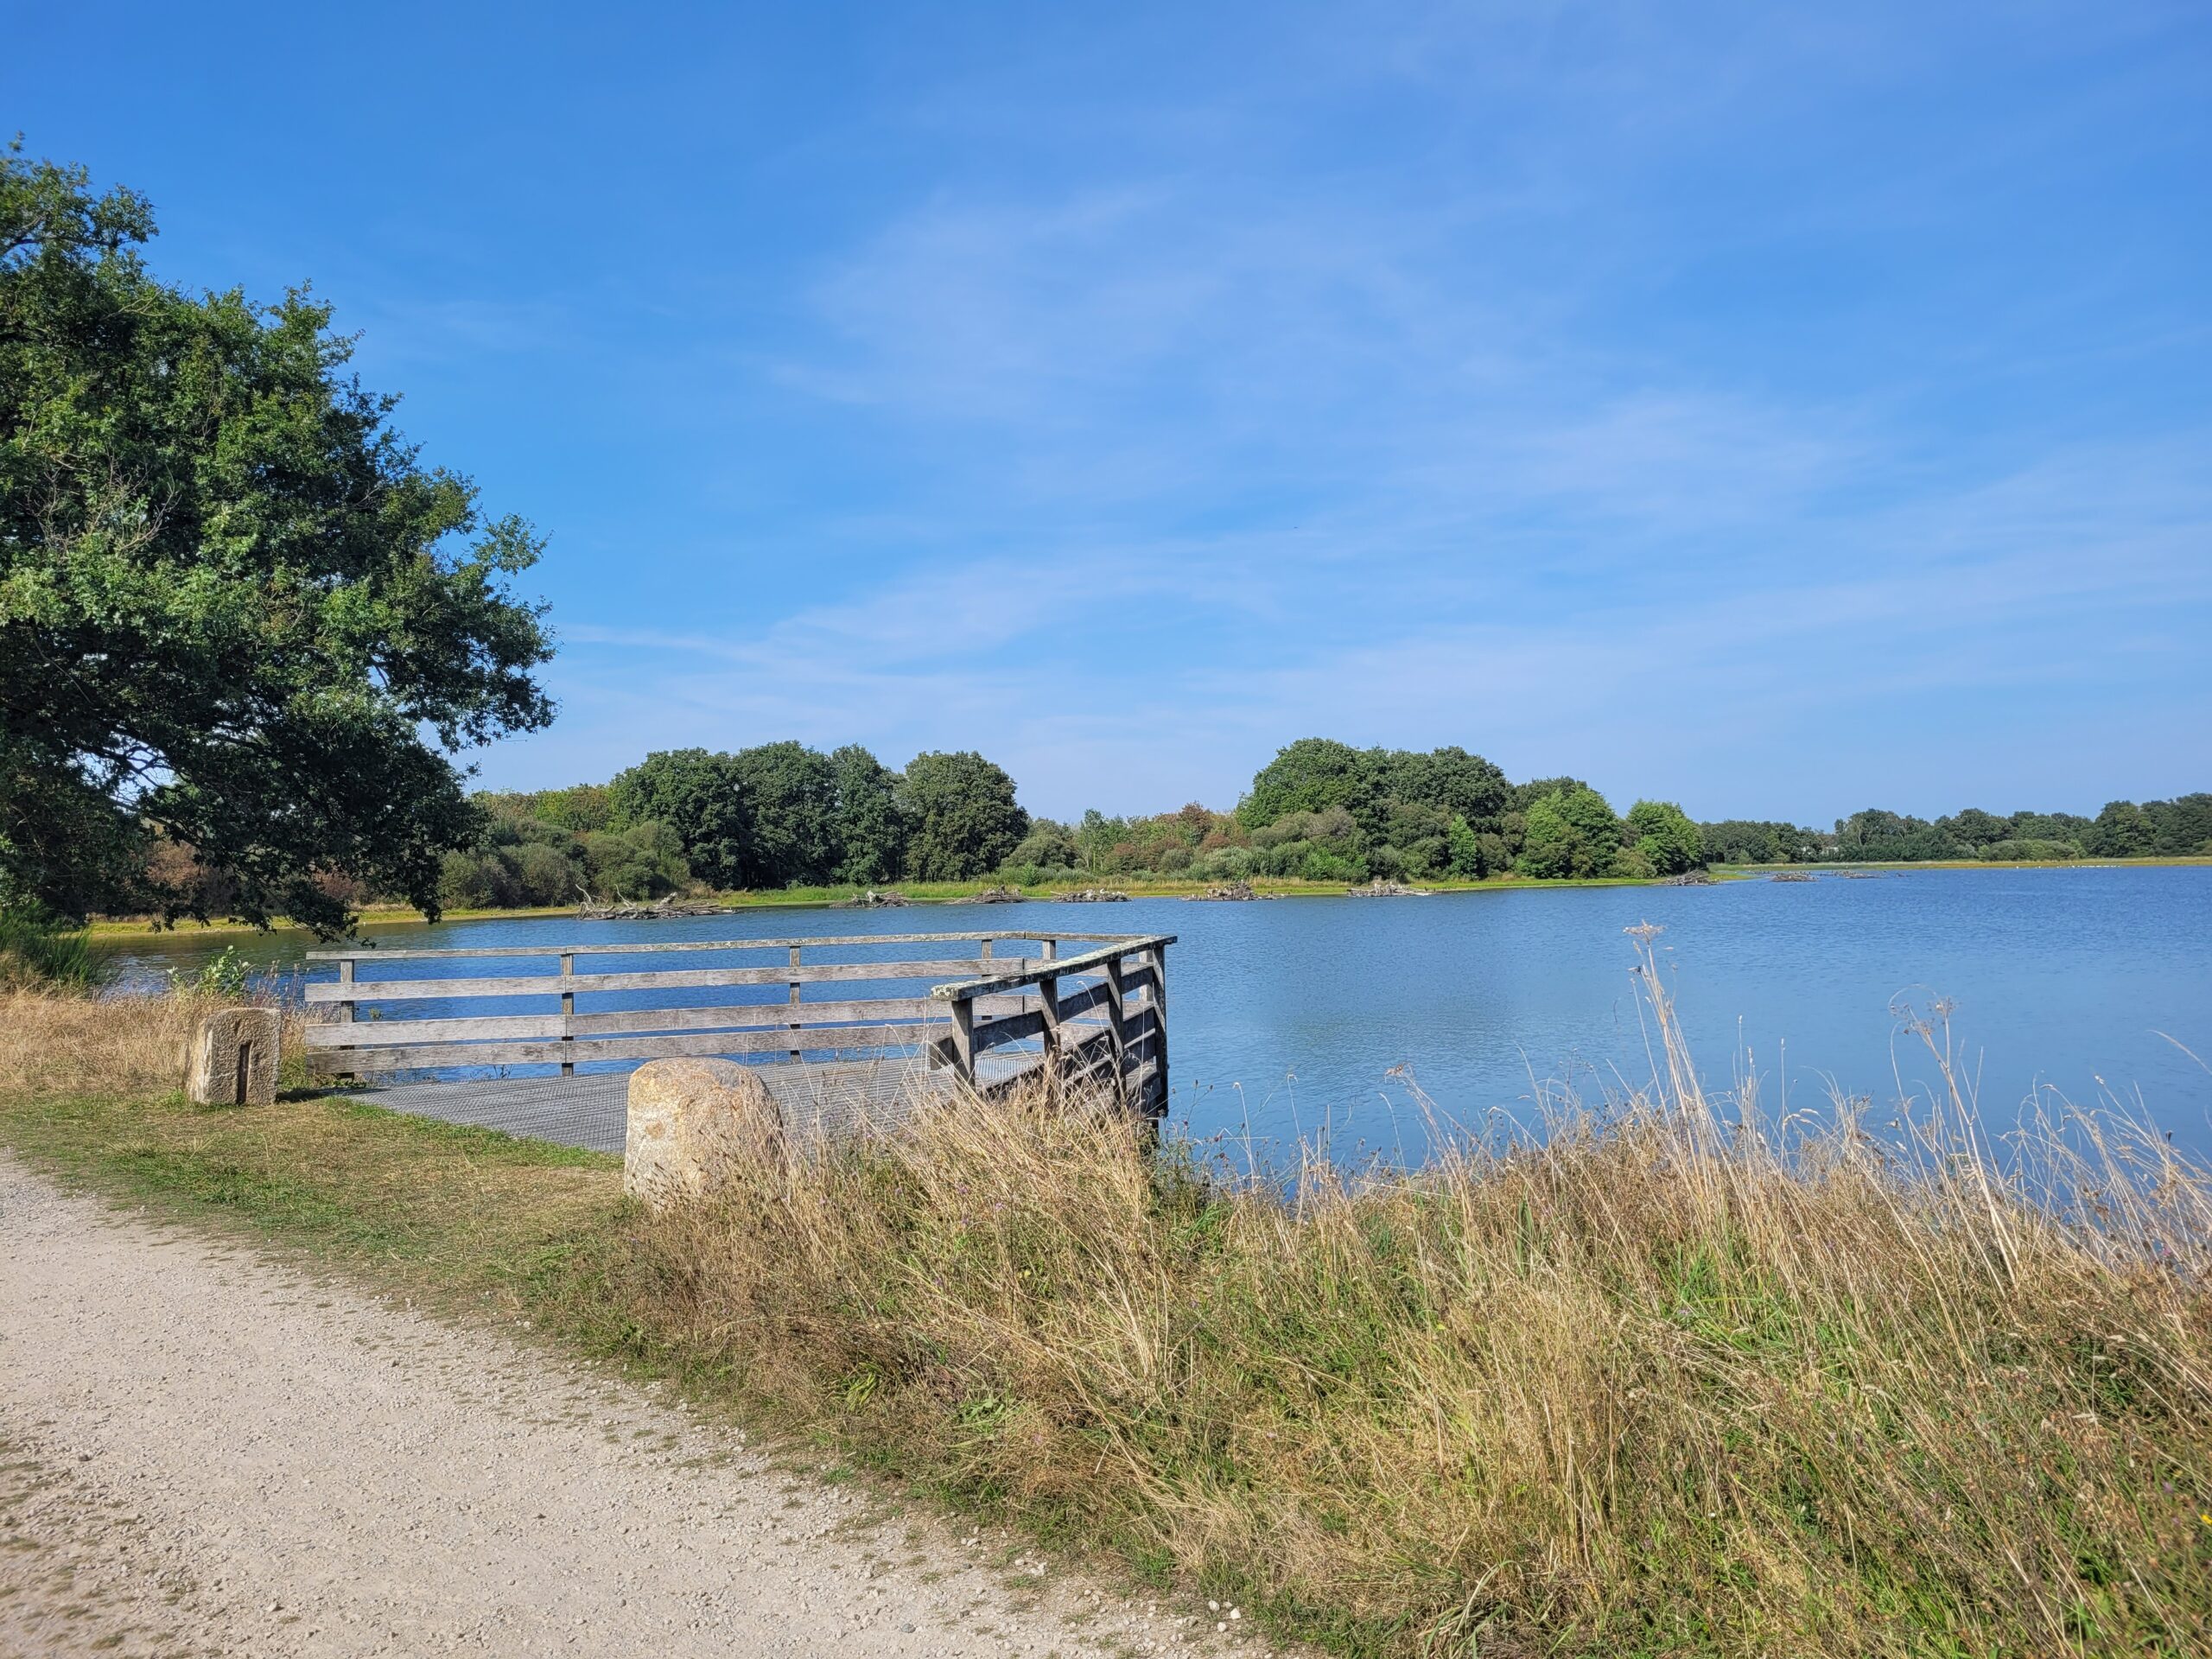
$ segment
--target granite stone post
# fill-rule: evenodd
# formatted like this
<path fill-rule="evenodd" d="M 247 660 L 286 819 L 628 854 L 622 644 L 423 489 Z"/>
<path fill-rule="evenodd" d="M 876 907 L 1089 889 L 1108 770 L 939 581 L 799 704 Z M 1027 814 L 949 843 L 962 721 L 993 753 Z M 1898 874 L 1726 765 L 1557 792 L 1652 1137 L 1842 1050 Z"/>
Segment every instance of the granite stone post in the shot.
<path fill-rule="evenodd" d="M 195 1103 L 209 1105 L 270 1105 L 275 1102 L 281 1027 L 281 1014 L 274 1008 L 243 1007 L 218 1010 L 202 1018 L 193 1038 L 186 1084 L 188 1097 Z"/>

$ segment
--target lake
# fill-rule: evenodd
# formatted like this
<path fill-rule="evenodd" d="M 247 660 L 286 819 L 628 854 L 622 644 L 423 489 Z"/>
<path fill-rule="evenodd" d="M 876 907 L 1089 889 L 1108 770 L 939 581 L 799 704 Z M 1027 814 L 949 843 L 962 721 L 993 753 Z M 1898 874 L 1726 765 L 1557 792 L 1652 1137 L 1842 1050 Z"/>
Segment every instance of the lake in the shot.
<path fill-rule="evenodd" d="M 2139 1104 L 2179 1144 L 2211 1154 L 2212 1058 L 2212 868 L 2078 867 L 2044 869 L 1927 870 L 1792 883 L 1756 879 L 1703 887 L 1519 888 L 1403 899 L 1300 898 L 1235 905 L 1152 898 L 1109 906 L 919 906 L 902 911 L 755 910 L 704 918 L 630 924 L 533 918 L 373 928 L 375 941 L 449 946 L 845 935 L 1004 928 L 1178 934 L 1168 975 L 1173 1121 L 1189 1133 L 1280 1143 L 1328 1127 L 1345 1144 L 1418 1152 L 1406 1073 L 1452 1118 L 1472 1122 L 1493 1109 L 1525 1113 L 1538 1080 L 1573 1080 L 1587 1092 L 1649 1077 L 1625 928 L 1645 920 L 1661 926 L 1659 953 L 1708 1081 L 1726 1085 L 1740 1052 L 1752 1054 L 1768 1103 L 1815 1107 L 1834 1089 L 1885 1104 L 1934 1072 L 1916 1042 L 1898 1039 L 1894 999 L 1948 999 L 1957 1049 L 1969 1059 L 1986 1111 L 2005 1119 L 2039 1086 L 2088 1104 L 2107 1089 Z M 186 931 L 111 949 L 127 977 L 144 981 L 173 965 L 189 971 L 229 942 Z M 257 961 L 295 965 L 309 941 L 291 931 L 242 944 Z"/>

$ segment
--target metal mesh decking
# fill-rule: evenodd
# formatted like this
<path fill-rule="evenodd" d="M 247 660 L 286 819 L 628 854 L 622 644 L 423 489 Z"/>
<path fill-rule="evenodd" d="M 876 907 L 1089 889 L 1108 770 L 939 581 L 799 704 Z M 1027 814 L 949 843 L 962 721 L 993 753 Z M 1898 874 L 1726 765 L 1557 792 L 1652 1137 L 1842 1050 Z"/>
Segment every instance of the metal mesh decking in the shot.
<path fill-rule="evenodd" d="M 364 1091 L 358 1099 L 386 1109 L 617 1154 L 624 1150 L 629 1071 L 557 1077 L 490 1078 L 399 1084 Z M 802 1141 L 839 1136 L 864 1127 L 888 1130 L 924 1106 L 953 1098 L 955 1080 L 948 1071 L 930 1071 L 919 1058 L 892 1058 L 852 1061 L 759 1065 L 753 1068 L 777 1101 L 787 1135 Z M 1010 1082 L 1037 1062 L 1033 1054 L 1017 1053 L 980 1056 L 977 1081 L 987 1088 Z"/>

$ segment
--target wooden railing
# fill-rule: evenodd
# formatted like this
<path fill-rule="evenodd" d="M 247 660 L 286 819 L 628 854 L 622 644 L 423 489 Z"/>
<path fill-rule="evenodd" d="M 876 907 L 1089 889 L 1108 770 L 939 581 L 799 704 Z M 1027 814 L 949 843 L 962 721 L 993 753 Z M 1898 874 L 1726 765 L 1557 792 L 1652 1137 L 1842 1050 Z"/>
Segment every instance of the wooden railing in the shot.
<path fill-rule="evenodd" d="M 308 961 L 335 964 L 336 980 L 308 984 L 309 1068 L 323 1076 L 524 1065 L 556 1065 L 565 1076 L 582 1063 L 704 1055 L 782 1063 L 916 1053 L 974 1088 L 998 1087 L 1039 1070 L 1052 1084 L 1104 1084 L 1136 1109 L 1157 1115 L 1166 1103 L 1166 950 L 1174 937 L 974 932 L 776 939 L 437 949 L 312 950 Z M 442 971 L 470 961 L 545 960 L 552 971 L 484 975 L 384 973 L 385 965 L 436 962 Z M 719 960 L 626 971 L 618 964 L 578 971 L 579 958 L 707 957 Z M 410 1014 L 424 1002 L 505 1002 L 509 1011 Z M 923 948 L 931 955 L 825 962 L 819 953 Z M 658 1001 L 664 993 L 735 992 L 704 1003 Z M 930 982 L 927 995 L 880 994 L 874 988 Z M 987 1066 L 982 1057 L 1016 1045 L 1033 1045 L 1034 1062 L 1016 1049 Z M 835 986 L 836 1000 L 807 1000 L 806 987 Z M 1000 945 L 1032 943 L 1037 954 L 997 955 Z"/>

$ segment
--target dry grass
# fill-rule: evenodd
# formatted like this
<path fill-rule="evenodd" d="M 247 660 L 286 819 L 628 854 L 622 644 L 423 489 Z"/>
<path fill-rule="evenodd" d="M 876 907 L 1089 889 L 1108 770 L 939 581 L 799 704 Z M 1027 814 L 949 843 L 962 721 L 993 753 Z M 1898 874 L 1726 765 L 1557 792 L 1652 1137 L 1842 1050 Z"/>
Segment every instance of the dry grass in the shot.
<path fill-rule="evenodd" d="M 1563 1102 L 1542 1144 L 1459 1145 L 1419 1175 L 1355 1179 L 1316 1164 L 1287 1189 L 1204 1180 L 1186 1166 L 1148 1160 L 1113 1128 L 1040 1114 L 948 1114 L 912 1138 L 789 1169 L 763 1167 L 734 1199 L 671 1216 L 649 1234 L 640 1318 L 696 1365 L 741 1368 L 751 1385 L 900 1470 L 1236 1596 L 1277 1624 L 1370 1651 L 2030 1654 L 2212 1651 L 2212 1320 L 2203 1291 L 2212 1184 L 2152 1138 L 2044 1122 L 2000 1159 L 1959 1094 L 1925 1103 L 1914 1138 L 1885 1149 L 1848 1122 L 1798 1133 L 1727 1123 L 1690 1072 L 1665 998 L 1646 976 L 1665 1072 L 1651 1092 L 1604 1118 Z"/>
<path fill-rule="evenodd" d="M 160 1092 L 179 1088 L 183 1081 L 188 1039 L 200 1007 L 191 999 L 166 997 L 110 1001 L 72 992 L 0 988 L 0 1093 L 24 1096 Z"/>
<path fill-rule="evenodd" d="M 202 1014 L 239 1001 L 273 1001 L 267 993 L 230 998 L 194 994 L 100 997 L 73 990 L 0 986 L 0 1096 L 53 1098 L 69 1096 L 159 1094 L 182 1087 L 191 1034 Z M 299 1065 L 301 1010 L 287 1007 L 283 1046 L 290 1065 L 283 1081 L 292 1086 L 305 1081 Z"/>
<path fill-rule="evenodd" d="M 1959 1088 L 1918 1103 L 1910 1138 L 1878 1141 L 1847 1119 L 1784 1127 L 1699 1085 L 1656 981 L 1646 976 L 1662 1073 L 1645 1096 L 1600 1111 L 1561 1100 L 1541 1141 L 1456 1145 L 1417 1175 L 1353 1175 L 1316 1162 L 1278 1186 L 1211 1177 L 1174 1152 L 1148 1158 L 1114 1124 L 981 1103 L 927 1121 L 910 1137 L 756 1172 L 730 1197 L 650 1222 L 616 1202 L 612 1161 L 314 1099 L 256 1111 L 194 1109 L 171 1098 L 188 1007 L 0 1000 L 0 1132 L 22 1150 L 133 1195 L 166 1195 L 352 1262 L 378 1281 L 531 1317 L 537 1331 L 673 1372 L 700 1395 L 743 1394 L 847 1452 L 1069 1542 L 1117 1548 L 1143 1570 L 1240 1601 L 1255 1621 L 1363 1653 L 2176 1655 L 2212 1651 L 2212 1177 L 2123 1123 L 2040 1119 L 1995 1143 Z"/>

